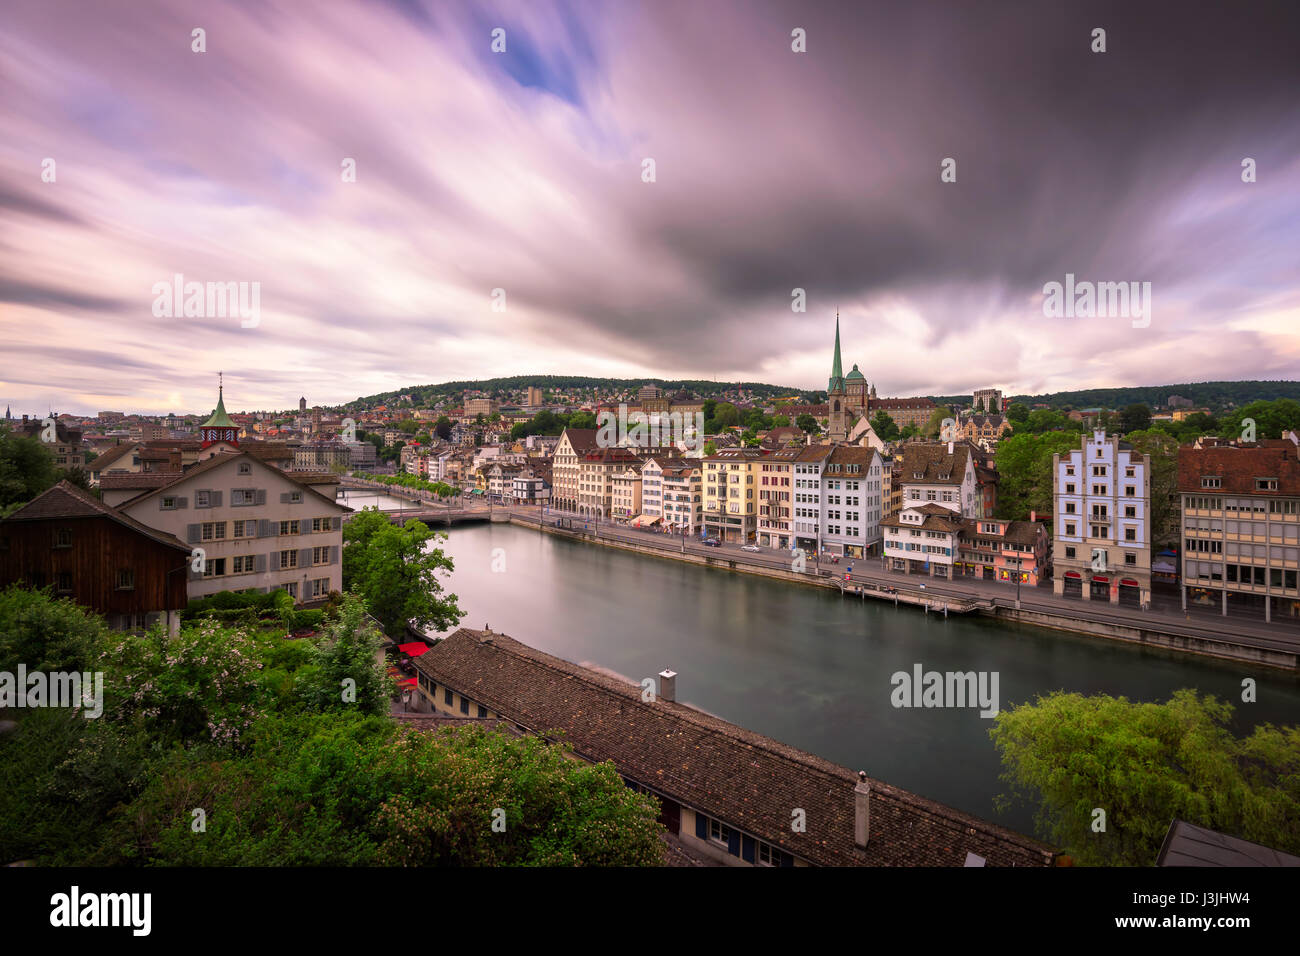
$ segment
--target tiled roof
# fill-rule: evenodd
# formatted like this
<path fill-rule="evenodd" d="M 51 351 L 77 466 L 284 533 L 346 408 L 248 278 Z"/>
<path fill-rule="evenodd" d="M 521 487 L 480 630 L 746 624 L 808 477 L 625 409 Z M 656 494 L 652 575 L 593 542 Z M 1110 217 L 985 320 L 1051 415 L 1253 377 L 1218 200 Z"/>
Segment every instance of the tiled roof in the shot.
<path fill-rule="evenodd" d="M 1046 866 L 1052 863 L 1053 851 L 1036 841 L 881 782 L 871 780 L 869 845 L 864 852 L 854 848 L 855 772 L 678 702 L 642 703 L 642 686 L 545 654 L 498 633 L 461 628 L 415 660 L 415 666 L 432 680 L 462 693 L 511 721 L 547 736 L 560 730 L 579 756 L 596 761 L 612 760 L 621 774 L 800 858 L 822 865 L 964 865 L 968 851 L 984 857 L 990 865 Z M 806 811 L 807 832 L 791 832 L 792 809 Z"/>
<path fill-rule="evenodd" d="M 928 503 L 918 506 L 904 507 L 901 512 L 889 516 L 881 520 L 881 526 L 907 528 L 938 531 L 949 533 L 957 532 L 962 529 L 962 518 L 959 513 L 935 503 Z M 901 521 L 901 513 L 910 511 L 919 512 L 925 516 L 921 523 Z"/>
<path fill-rule="evenodd" d="M 953 450 L 950 454 L 946 443 L 925 443 L 904 445 L 902 456 L 902 479 L 904 483 L 947 484 L 958 485 L 962 483 L 970 451 L 969 446 L 963 443 L 953 443 Z"/>
<path fill-rule="evenodd" d="M 864 477 L 876 454 L 874 450 L 868 447 L 849 445 L 836 445 L 833 450 L 826 464 L 823 474 L 833 476 Z M 846 468 L 850 465 L 858 466 L 856 471 L 850 471 Z"/>
<path fill-rule="evenodd" d="M 930 409 L 936 407 L 933 401 L 927 398 L 879 398 L 870 400 L 870 408 L 875 409 Z"/>
<path fill-rule="evenodd" d="M 457 728 L 478 726 L 487 729 L 502 729 L 515 738 L 522 735 L 511 722 L 496 718 L 483 718 L 455 715 L 405 712 L 392 714 L 393 718 L 401 725 L 415 731 L 432 731 L 448 727 Z"/>
<path fill-rule="evenodd" d="M 5 519 L 13 522 L 64 519 L 105 517 L 158 542 L 190 553 L 190 546 L 171 535 L 152 528 L 105 504 L 93 495 L 65 480 L 51 487 Z"/>
<path fill-rule="evenodd" d="M 123 484 L 117 487 L 147 489 L 130 499 L 119 504 L 123 508 L 130 507 L 161 489 L 182 483 L 215 469 L 237 457 L 247 457 L 259 466 L 304 488 L 323 500 L 345 511 L 352 511 L 350 507 L 339 504 L 332 498 L 322 494 L 308 482 L 304 481 L 292 472 L 283 471 L 241 450 L 231 450 L 216 453 L 207 459 L 191 466 L 182 473 L 164 473 L 157 475 L 104 476 L 101 480 L 101 487 L 107 487 L 104 482 L 117 478 L 149 478 L 160 477 L 166 480 L 161 484 Z"/>
<path fill-rule="evenodd" d="M 564 434 L 568 434 L 570 443 L 576 453 L 580 455 L 597 448 L 597 429 L 582 429 L 566 428 Z"/>
<path fill-rule="evenodd" d="M 141 444 L 134 442 L 126 442 L 112 447 L 98 455 L 98 457 L 88 465 L 88 470 L 93 473 L 97 473 L 115 463 Z"/>
<path fill-rule="evenodd" d="M 1277 445 L 1261 446 L 1223 445 L 1198 449 L 1188 446 L 1180 447 L 1178 454 L 1178 490 L 1185 493 L 1207 492 L 1242 495 L 1285 495 L 1300 496 L 1300 462 L 1295 445 L 1285 442 Z M 1278 479 L 1276 491 L 1256 491 L 1255 480 L 1259 478 Z M 1220 477 L 1220 487 L 1213 489 L 1202 488 L 1201 477 Z"/>
<path fill-rule="evenodd" d="M 99 487 L 103 490 L 143 490 L 160 488 L 182 476 L 182 472 L 143 472 L 139 473 L 115 474 L 102 475 L 99 480 Z"/>
<path fill-rule="evenodd" d="M 982 519 L 968 518 L 962 520 L 962 535 L 967 538 L 993 538 L 1003 542 L 1031 546 L 1037 542 L 1040 531 L 1044 530 L 1042 523 L 1018 520 L 997 523 L 1006 525 L 1006 532 L 1000 535 L 995 533 L 982 531 L 980 526 L 995 519 Z"/>

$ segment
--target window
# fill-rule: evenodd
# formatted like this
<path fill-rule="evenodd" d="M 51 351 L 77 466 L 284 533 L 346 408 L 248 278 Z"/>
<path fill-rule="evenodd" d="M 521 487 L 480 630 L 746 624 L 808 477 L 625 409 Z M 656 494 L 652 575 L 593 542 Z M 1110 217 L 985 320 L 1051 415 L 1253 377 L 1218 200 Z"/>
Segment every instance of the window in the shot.
<path fill-rule="evenodd" d="M 177 498 L 174 496 L 164 496 L 161 500 L 161 510 L 175 510 L 177 507 Z"/>
<path fill-rule="evenodd" d="M 1136 541 L 1136 529 L 1132 528 L 1125 528 L 1125 541 Z"/>
<path fill-rule="evenodd" d="M 299 521 L 293 520 L 291 521 L 281 521 L 279 524 L 280 528 L 279 535 L 295 535 L 299 534 Z"/>
<path fill-rule="evenodd" d="M 59 593 L 71 593 L 73 589 L 72 574 L 69 572 L 60 572 L 57 576 L 57 589 Z"/>
<path fill-rule="evenodd" d="M 1128 566 L 1135 566 L 1137 563 L 1137 556 L 1133 553 L 1125 553 L 1125 564 Z"/>
<path fill-rule="evenodd" d="M 195 491 L 195 508 L 208 508 L 210 505 L 210 495 L 208 491 Z"/>
<path fill-rule="evenodd" d="M 1255 489 L 1258 491 L 1273 491 L 1277 490 L 1278 482 L 1276 478 L 1255 478 Z"/>
<path fill-rule="evenodd" d="M 255 494 L 253 490 L 249 489 L 233 489 L 231 493 L 231 506 L 247 506 L 255 503 Z"/>
<path fill-rule="evenodd" d="M 291 550 L 284 550 L 280 552 L 280 570 L 288 569 L 297 567 L 297 550 L 289 549 Z"/>
<path fill-rule="evenodd" d="M 1074 502 L 1067 502 L 1065 506 L 1065 512 L 1068 514 L 1074 514 L 1076 510 Z"/>
<path fill-rule="evenodd" d="M 312 598 L 328 597 L 329 589 L 329 578 L 321 578 L 312 580 Z"/>
<path fill-rule="evenodd" d="M 1065 546 L 1065 558 L 1076 558 L 1076 548 L 1073 546 Z"/>
<path fill-rule="evenodd" d="M 289 493 L 289 503 L 302 503 L 302 491 L 293 491 Z"/>
<path fill-rule="evenodd" d="M 453 704 L 453 693 L 450 689 L 444 688 L 444 701 L 445 705 L 450 706 Z"/>
<path fill-rule="evenodd" d="M 1126 518 L 1136 518 L 1136 510 L 1135 506 L 1125 506 L 1124 513 Z"/>
<path fill-rule="evenodd" d="M 283 586 L 287 593 L 297 601 L 298 596 L 298 584 L 295 582 L 290 582 Z"/>
<path fill-rule="evenodd" d="M 1221 488 L 1221 477 L 1215 476 L 1202 476 L 1201 481 L 1201 488 Z"/>
<path fill-rule="evenodd" d="M 462 714 L 468 715 L 469 711 L 469 700 L 462 695 L 460 702 L 460 710 Z"/>
<path fill-rule="evenodd" d="M 208 558 L 205 560 L 202 574 L 204 578 L 219 576 L 224 576 L 226 572 L 225 568 L 226 558 Z"/>
<path fill-rule="evenodd" d="M 1076 534 L 1075 528 L 1076 528 L 1075 524 L 1069 522 L 1066 526 L 1066 534 L 1072 536 Z"/>
<path fill-rule="evenodd" d="M 237 574 L 254 572 L 254 556 L 249 555 L 247 556 L 237 556 L 232 559 L 233 563 L 233 573 Z"/>
<path fill-rule="evenodd" d="M 133 590 L 135 586 L 134 569 L 119 569 L 117 577 L 116 589 L 120 590 Z"/>
<path fill-rule="evenodd" d="M 256 525 L 254 521 L 246 521 L 241 520 L 233 522 L 232 534 L 233 538 L 250 537 L 255 536 Z"/>
<path fill-rule="evenodd" d="M 481 705 L 477 705 L 477 718 L 486 718 L 488 715 L 488 711 L 485 706 L 480 704 Z"/>
<path fill-rule="evenodd" d="M 1065 494 L 1075 494 L 1075 484 L 1071 483 L 1067 483 L 1065 487 Z"/>
<path fill-rule="evenodd" d="M 731 834 L 730 829 L 716 820 L 709 819 L 709 839 L 727 846 L 729 846 Z"/>
<path fill-rule="evenodd" d="M 251 474 L 251 464 L 245 462 L 239 464 L 238 470 L 238 474 L 243 475 Z"/>
<path fill-rule="evenodd" d="M 202 524 L 201 538 L 206 541 L 226 539 L 226 522 L 207 522 Z"/>
<path fill-rule="evenodd" d="M 71 529 L 63 528 L 55 530 L 55 535 L 54 548 L 70 548 L 72 545 L 72 534 Z"/>

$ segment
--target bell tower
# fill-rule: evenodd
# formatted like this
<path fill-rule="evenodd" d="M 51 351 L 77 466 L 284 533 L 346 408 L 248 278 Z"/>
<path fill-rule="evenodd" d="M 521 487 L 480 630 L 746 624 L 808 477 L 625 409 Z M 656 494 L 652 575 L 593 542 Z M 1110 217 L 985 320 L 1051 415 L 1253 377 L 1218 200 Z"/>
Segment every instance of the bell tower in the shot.
<path fill-rule="evenodd" d="M 842 370 L 838 311 L 837 310 L 835 341 L 832 370 L 828 383 L 828 437 L 831 442 L 843 442 L 847 440 L 848 433 L 845 385 Z"/>
<path fill-rule="evenodd" d="M 219 372 L 219 397 L 217 405 L 211 417 L 200 426 L 201 447 L 206 448 L 217 442 L 225 442 L 237 447 L 239 427 L 230 419 L 224 407 L 223 388 L 223 373 Z"/>

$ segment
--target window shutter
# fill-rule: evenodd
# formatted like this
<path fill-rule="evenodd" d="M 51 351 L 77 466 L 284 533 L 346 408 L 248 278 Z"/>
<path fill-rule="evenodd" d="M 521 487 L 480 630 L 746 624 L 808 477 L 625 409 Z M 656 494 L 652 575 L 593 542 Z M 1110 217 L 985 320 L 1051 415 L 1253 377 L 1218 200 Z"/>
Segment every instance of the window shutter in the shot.
<path fill-rule="evenodd" d="M 255 538 L 259 536 L 259 529 L 257 521 L 249 519 L 244 521 L 244 533 L 243 537 L 248 538 Z"/>
<path fill-rule="evenodd" d="M 256 554 L 254 560 L 254 571 L 258 573 L 264 573 L 267 568 L 267 554 Z"/>
<path fill-rule="evenodd" d="M 312 564 L 312 548 L 302 548 L 298 550 L 298 568 L 309 568 Z"/>
<path fill-rule="evenodd" d="M 219 490 L 213 490 L 209 492 L 211 506 L 215 508 L 222 506 L 222 492 Z"/>
<path fill-rule="evenodd" d="M 328 563 L 332 565 L 339 563 L 339 554 L 340 548 L 337 546 L 331 546 L 329 551 L 330 555 Z"/>
<path fill-rule="evenodd" d="M 202 571 L 194 571 L 192 563 L 187 566 L 187 577 L 190 582 L 202 580 Z"/>
<path fill-rule="evenodd" d="M 740 833 L 734 829 L 729 831 L 728 848 L 729 855 L 740 856 Z"/>
<path fill-rule="evenodd" d="M 290 502 L 290 492 L 282 492 L 280 495 L 280 504 L 286 504 Z"/>
<path fill-rule="evenodd" d="M 187 542 L 192 543 L 199 542 L 201 535 L 201 525 L 196 523 L 187 525 Z"/>
<path fill-rule="evenodd" d="M 255 492 L 255 505 L 264 505 L 266 502 L 266 489 L 257 489 Z"/>
<path fill-rule="evenodd" d="M 177 498 L 177 509 L 184 509 L 188 507 L 188 497 L 183 496 Z"/>
<path fill-rule="evenodd" d="M 780 867 L 794 867 L 794 857 L 788 853 L 781 852 L 780 857 Z"/>
<path fill-rule="evenodd" d="M 748 836 L 743 836 L 742 841 L 742 859 L 750 863 L 755 863 L 755 840 Z"/>
<path fill-rule="evenodd" d="M 278 533 L 278 525 L 266 519 L 261 519 L 259 523 L 259 536 L 270 536 Z"/>
<path fill-rule="evenodd" d="M 342 516 L 336 516 L 332 518 L 332 530 L 336 531 L 341 530 L 342 524 Z"/>
<path fill-rule="evenodd" d="M 697 837 L 704 840 L 708 840 L 708 818 L 697 811 L 695 814 L 695 829 Z"/>

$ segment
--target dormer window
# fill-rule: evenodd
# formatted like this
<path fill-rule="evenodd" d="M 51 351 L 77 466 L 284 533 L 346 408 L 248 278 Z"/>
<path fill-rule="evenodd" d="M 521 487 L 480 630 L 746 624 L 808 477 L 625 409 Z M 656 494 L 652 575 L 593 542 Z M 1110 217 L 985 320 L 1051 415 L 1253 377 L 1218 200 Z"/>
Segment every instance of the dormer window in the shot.
<path fill-rule="evenodd" d="M 1221 476 L 1203 476 L 1201 479 L 1201 488 L 1221 488 Z"/>
<path fill-rule="evenodd" d="M 1255 489 L 1258 491 L 1276 491 L 1278 487 L 1278 480 L 1275 478 L 1255 478 Z"/>
<path fill-rule="evenodd" d="M 251 464 L 246 462 L 240 464 L 238 468 L 238 474 L 243 475 L 251 474 Z"/>

